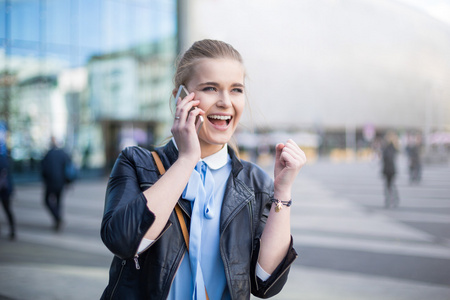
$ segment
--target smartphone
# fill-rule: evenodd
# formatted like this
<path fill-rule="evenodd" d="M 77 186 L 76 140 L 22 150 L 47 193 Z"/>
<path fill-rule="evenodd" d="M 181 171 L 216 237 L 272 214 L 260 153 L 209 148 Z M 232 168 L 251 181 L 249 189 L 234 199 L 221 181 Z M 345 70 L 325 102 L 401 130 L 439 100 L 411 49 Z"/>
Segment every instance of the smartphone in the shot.
<path fill-rule="evenodd" d="M 176 105 L 179 98 L 184 99 L 187 95 L 188 97 L 189 93 L 186 88 L 182 85 L 180 85 L 176 95 L 174 103 L 175 103 L 175 106 L 174 111 L 176 111 Z M 199 133 L 203 124 L 204 120 L 203 116 L 199 116 L 196 121 L 197 134 Z M 191 110 L 195 109 L 197 107 L 193 107 Z"/>
<path fill-rule="evenodd" d="M 184 99 L 187 95 L 188 97 L 189 93 L 186 88 L 182 85 L 180 85 L 177 93 L 175 98 L 174 105 L 174 111 L 176 111 L 176 105 L 178 101 L 179 98 Z"/>

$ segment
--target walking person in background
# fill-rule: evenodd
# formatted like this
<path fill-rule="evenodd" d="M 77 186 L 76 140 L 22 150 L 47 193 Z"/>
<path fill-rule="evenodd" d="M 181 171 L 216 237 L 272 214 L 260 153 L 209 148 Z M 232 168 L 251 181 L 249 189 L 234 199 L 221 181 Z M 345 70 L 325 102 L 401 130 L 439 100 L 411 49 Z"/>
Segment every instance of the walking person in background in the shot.
<path fill-rule="evenodd" d="M 10 159 L 8 150 L 6 142 L 6 138 L 7 132 L 6 125 L 2 122 L 0 122 L 0 199 L 8 221 L 10 231 L 9 232 L 9 239 L 14 241 L 15 237 L 15 218 L 12 209 L 12 196 L 14 188 L 12 177 L 12 174 L 10 166 Z"/>
<path fill-rule="evenodd" d="M 174 121 L 172 127 L 173 138 L 164 146 L 156 149 L 157 156 L 140 147 L 130 147 L 123 150 L 113 168 L 108 184 L 101 230 L 102 241 L 115 255 L 111 265 L 109 282 L 103 294 L 102 299 L 224 299 L 250 299 L 250 293 L 258 297 L 266 298 L 278 294 L 287 280 L 290 267 L 297 255 L 294 249 L 290 229 L 291 190 L 295 178 L 306 161 L 304 152 L 291 140 L 276 146 L 274 180 L 260 168 L 252 163 L 240 160 L 230 142 L 241 117 L 245 104 L 245 73 L 241 56 L 231 45 L 216 40 L 203 40 L 195 43 L 184 54 L 177 65 L 173 96 L 182 84 L 191 92 L 176 100 Z M 156 166 L 160 161 L 167 172 Z"/>
<path fill-rule="evenodd" d="M 399 203 L 399 197 L 397 189 L 395 185 L 396 165 L 396 160 L 398 149 L 398 140 L 396 134 L 392 132 L 388 132 L 385 137 L 384 144 L 382 150 L 382 171 L 384 178 L 385 184 L 384 188 L 385 196 L 385 208 L 398 207 Z"/>
<path fill-rule="evenodd" d="M 409 170 L 409 179 L 411 184 L 420 183 L 421 179 L 422 172 L 421 151 L 421 141 L 420 137 L 416 135 L 413 135 L 408 137 L 406 152 L 408 156 Z"/>
<path fill-rule="evenodd" d="M 44 202 L 46 207 L 49 211 L 53 219 L 54 226 L 53 227 L 55 231 L 59 231 L 63 222 L 62 211 L 62 199 L 64 187 L 66 183 L 66 169 L 70 164 L 70 158 L 65 151 L 57 146 L 57 142 L 52 136 L 50 148 L 41 163 L 42 176 L 45 187 Z"/>

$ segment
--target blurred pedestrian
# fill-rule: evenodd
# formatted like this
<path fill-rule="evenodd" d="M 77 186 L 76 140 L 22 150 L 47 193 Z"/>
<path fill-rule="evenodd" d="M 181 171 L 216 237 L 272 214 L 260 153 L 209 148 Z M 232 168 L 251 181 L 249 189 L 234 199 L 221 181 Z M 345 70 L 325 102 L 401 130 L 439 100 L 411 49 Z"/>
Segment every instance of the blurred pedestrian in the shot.
<path fill-rule="evenodd" d="M 411 184 L 415 183 L 419 183 L 421 180 L 422 171 L 421 152 L 421 140 L 419 136 L 414 135 L 408 137 L 408 143 L 406 149 L 407 157 L 408 155 L 409 179 Z"/>
<path fill-rule="evenodd" d="M 60 149 L 57 145 L 56 139 L 52 136 L 50 148 L 41 163 L 42 176 L 45 186 L 44 202 L 52 217 L 54 222 L 54 230 L 59 231 L 63 222 L 62 205 L 63 192 L 66 181 L 66 169 L 70 166 L 71 162 L 69 155 L 61 148 Z"/>
<path fill-rule="evenodd" d="M 12 197 L 14 186 L 12 178 L 11 165 L 10 160 L 9 153 L 6 142 L 6 135 L 7 133 L 6 126 L 2 121 L 0 124 L 0 195 L 2 206 L 5 212 L 8 222 L 10 231 L 9 232 L 9 239 L 14 241 L 15 237 L 15 218 L 12 209 Z"/>
<path fill-rule="evenodd" d="M 291 193 L 295 178 L 306 161 L 304 152 L 291 140 L 276 145 L 274 180 L 257 165 L 237 158 L 236 150 L 229 143 L 242 115 L 245 105 L 245 72 L 240 54 L 230 45 L 220 41 L 203 40 L 195 43 L 185 53 L 177 65 L 173 95 L 185 86 L 190 93 L 175 100 L 176 106 L 172 128 L 173 138 L 153 153 L 140 147 L 129 147 L 123 150 L 116 161 L 108 183 L 101 232 L 103 242 L 115 254 L 110 269 L 110 279 L 101 299 L 209 299 L 250 299 L 250 294 L 263 298 L 268 298 L 280 292 L 286 282 L 290 267 L 296 257 L 290 230 Z"/>
<path fill-rule="evenodd" d="M 388 132 L 385 137 L 384 144 L 382 150 L 382 171 L 384 178 L 385 207 L 387 208 L 394 207 L 398 207 L 399 203 L 399 197 L 397 189 L 395 184 L 396 168 L 396 160 L 398 149 L 398 140 L 396 134 L 392 132 Z"/>

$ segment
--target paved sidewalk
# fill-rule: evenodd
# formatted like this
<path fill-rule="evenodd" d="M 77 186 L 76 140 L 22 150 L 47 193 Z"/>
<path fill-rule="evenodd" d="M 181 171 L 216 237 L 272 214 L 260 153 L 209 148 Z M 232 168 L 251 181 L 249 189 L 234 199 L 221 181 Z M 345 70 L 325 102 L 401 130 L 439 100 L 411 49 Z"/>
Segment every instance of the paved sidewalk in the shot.
<path fill-rule="evenodd" d="M 448 279 L 446 284 L 441 285 L 409 279 L 395 278 L 391 273 L 392 269 L 403 268 L 401 260 L 396 261 L 395 257 L 433 258 L 447 262 L 440 277 L 450 276 L 450 244 L 436 244 L 431 235 L 409 227 L 383 215 L 374 213 L 344 198 L 339 198 L 326 187 L 313 180 L 302 178 L 302 182 L 298 185 L 295 193 L 298 197 L 292 216 L 292 230 L 299 256 L 291 271 L 289 281 L 285 288 L 275 299 L 336 300 L 340 299 L 391 300 L 450 299 L 450 285 Z M 385 257 L 394 257 L 383 267 Z M 378 272 L 368 271 L 376 267 L 380 265 Z"/>
<path fill-rule="evenodd" d="M 310 164 L 301 175 L 293 193 L 295 202 L 292 208 L 292 231 L 299 257 L 292 267 L 289 280 L 282 292 L 272 299 L 300 299 L 315 300 L 358 299 L 417 300 L 421 299 L 446 300 L 450 298 L 450 246 L 447 239 L 436 240 L 434 235 L 397 221 L 395 214 L 403 215 L 409 202 L 404 201 L 405 209 L 390 213 L 380 209 L 368 209 L 367 205 L 354 200 L 350 195 L 337 193 L 328 182 L 322 180 L 327 174 L 315 174 L 313 170 L 335 170 L 336 166 Z M 1 235 L 0 240 L 0 299 L 24 300 L 29 299 L 98 299 L 107 283 L 111 255 L 101 242 L 99 232 L 102 213 L 106 178 L 79 182 L 66 192 L 65 201 L 66 221 L 62 232 L 56 233 L 51 230 L 50 218 L 42 205 L 42 187 L 36 184 L 18 186 L 14 206 L 18 227 L 17 240 L 13 242 L 7 240 L 5 218 L 0 214 Z M 375 198 L 379 190 L 378 184 L 366 176 L 370 166 L 343 167 L 338 167 L 338 174 L 344 177 L 354 177 L 368 183 L 365 201 L 371 197 Z M 433 187 L 439 192 L 429 200 L 444 211 L 450 211 L 450 200 L 445 188 Z M 445 227 L 450 223 L 449 214 L 439 214 L 440 220 Z M 424 271 L 417 272 L 416 267 Z"/>

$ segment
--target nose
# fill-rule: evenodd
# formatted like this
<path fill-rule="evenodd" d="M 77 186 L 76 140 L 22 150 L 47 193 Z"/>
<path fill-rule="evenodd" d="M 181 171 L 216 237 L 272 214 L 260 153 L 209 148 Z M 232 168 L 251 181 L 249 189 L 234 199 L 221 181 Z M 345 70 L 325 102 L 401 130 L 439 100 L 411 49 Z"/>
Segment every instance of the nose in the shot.
<path fill-rule="evenodd" d="M 219 94 L 219 100 L 218 100 L 216 105 L 219 107 L 221 107 L 226 108 L 231 107 L 231 99 L 230 94 L 226 91 L 224 91 Z"/>

